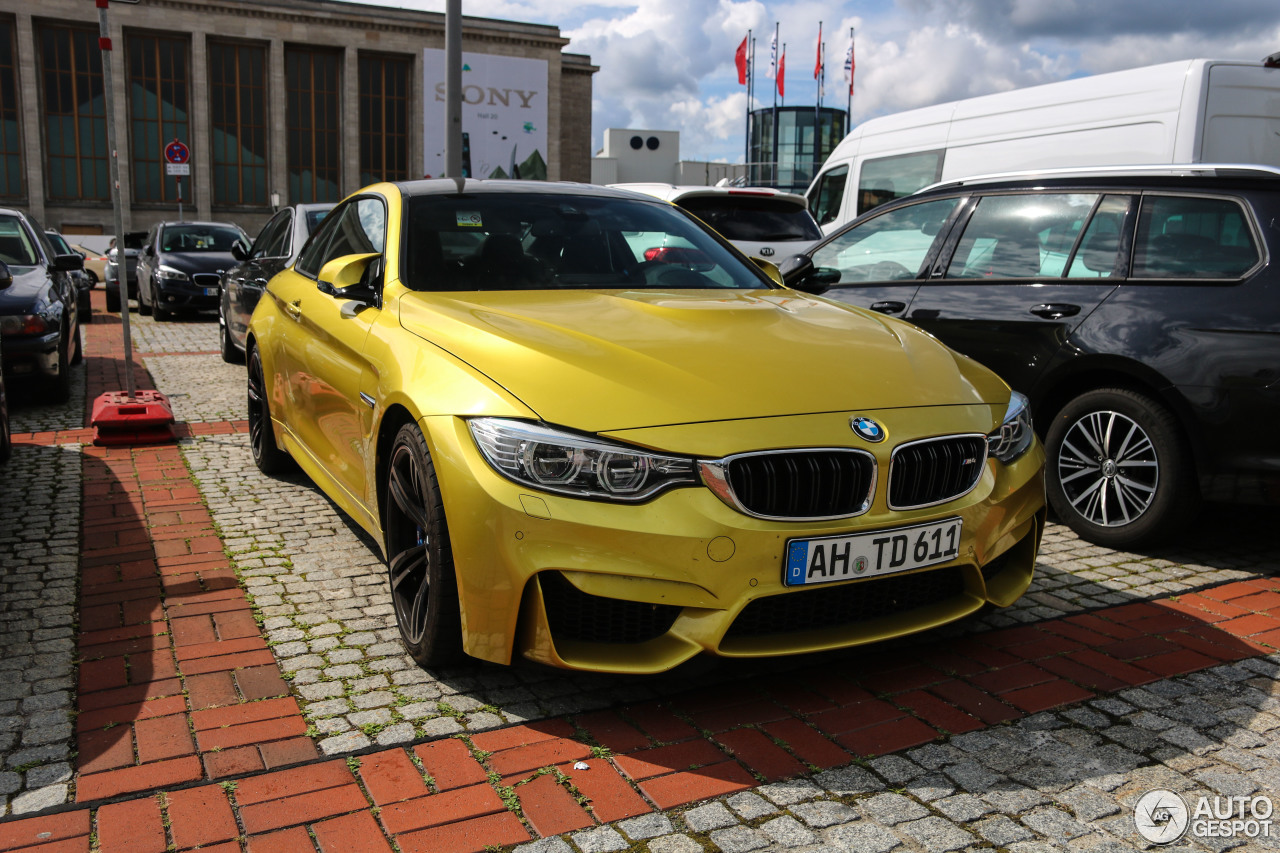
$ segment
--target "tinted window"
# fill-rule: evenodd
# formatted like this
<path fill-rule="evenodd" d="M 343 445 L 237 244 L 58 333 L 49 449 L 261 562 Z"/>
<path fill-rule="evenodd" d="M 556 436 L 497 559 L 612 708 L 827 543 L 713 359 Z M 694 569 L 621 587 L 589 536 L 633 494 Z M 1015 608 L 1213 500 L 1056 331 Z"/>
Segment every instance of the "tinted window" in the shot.
<path fill-rule="evenodd" d="M 254 243 L 251 255 L 253 259 L 272 257 L 279 257 L 288 253 L 287 245 L 292 223 L 292 211 L 283 211 L 269 222 L 258 236 Z"/>
<path fill-rule="evenodd" d="M 466 291 L 579 288 L 762 289 L 772 286 L 753 266 L 748 266 L 688 216 L 668 205 L 648 201 L 530 193 L 507 195 L 494 193 L 464 196 L 428 195 L 407 200 L 403 226 L 406 254 L 400 277 L 412 289 Z"/>
<path fill-rule="evenodd" d="M 1072 260 L 1067 278 L 1075 279 L 1112 277 L 1117 272 L 1118 256 L 1125 220 L 1131 205 L 1130 196 L 1105 196 L 1087 228 Z"/>
<path fill-rule="evenodd" d="M 922 188 L 938 181 L 941 176 L 945 151 L 940 150 L 867 160 L 862 164 L 858 187 L 859 193 L 857 211 L 859 215 L 885 202 L 911 194 Z"/>
<path fill-rule="evenodd" d="M 947 271 L 947 278 L 1005 278 L 1060 277 L 1064 272 L 1073 247 L 1098 198 L 1092 194 L 1036 194 L 981 197 L 968 223 Z"/>
<path fill-rule="evenodd" d="M 958 199 L 950 198 L 906 206 L 878 215 L 838 235 L 812 255 L 815 267 L 840 269 L 842 283 L 862 281 L 884 281 L 915 278 L 919 274 L 934 240 L 958 203 Z"/>
<path fill-rule="evenodd" d="M 304 249 L 296 266 L 299 271 L 314 277 L 328 261 L 347 255 L 381 253 L 385 246 L 386 212 L 382 202 L 375 198 L 361 198 L 344 205 L 335 212 L 332 218 L 327 219 L 320 230 Z"/>
<path fill-rule="evenodd" d="M 160 250 L 166 252 L 229 252 L 233 243 L 243 238 L 243 233 L 236 228 L 209 224 L 178 224 L 165 226 L 161 238 Z"/>
<path fill-rule="evenodd" d="M 10 265 L 27 266 L 35 266 L 38 262 L 38 254 L 28 234 L 16 217 L 0 217 L 0 260 Z"/>
<path fill-rule="evenodd" d="M 681 199 L 677 203 L 697 216 L 729 240 L 755 241 L 818 240 L 823 235 L 807 209 L 783 200 L 743 195 L 724 196 L 698 196 Z"/>
<path fill-rule="evenodd" d="M 1225 199 L 1159 196 L 1148 196 L 1143 199 L 1136 240 L 1132 276 L 1142 278 L 1236 278 L 1254 266 L 1260 258 L 1245 212 L 1238 202 Z"/>
<path fill-rule="evenodd" d="M 835 220 L 839 216 L 848 176 L 848 166 L 840 166 L 820 175 L 817 183 L 809 198 L 810 208 L 815 219 L 821 226 Z"/>

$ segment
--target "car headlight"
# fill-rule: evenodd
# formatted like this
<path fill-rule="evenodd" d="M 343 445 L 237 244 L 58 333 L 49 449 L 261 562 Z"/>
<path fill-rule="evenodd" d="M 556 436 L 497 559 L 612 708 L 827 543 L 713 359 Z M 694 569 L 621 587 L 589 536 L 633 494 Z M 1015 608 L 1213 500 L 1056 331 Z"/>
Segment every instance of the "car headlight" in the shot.
<path fill-rule="evenodd" d="M 643 452 L 631 447 L 562 431 L 527 422 L 493 418 L 476 418 L 469 421 L 471 433 L 487 462 L 499 473 L 516 482 L 537 489 L 575 497 L 630 502 L 645 500 L 667 487 L 698 484 L 694 460 Z"/>
<path fill-rule="evenodd" d="M 156 274 L 158 278 L 168 280 L 183 281 L 188 280 L 188 275 L 182 271 L 167 265 L 158 265 Z"/>
<path fill-rule="evenodd" d="M 988 435 L 989 455 L 1004 463 L 1010 463 L 1023 454 L 1031 445 L 1034 434 L 1029 402 L 1023 394 L 1013 391 L 1001 427 Z"/>

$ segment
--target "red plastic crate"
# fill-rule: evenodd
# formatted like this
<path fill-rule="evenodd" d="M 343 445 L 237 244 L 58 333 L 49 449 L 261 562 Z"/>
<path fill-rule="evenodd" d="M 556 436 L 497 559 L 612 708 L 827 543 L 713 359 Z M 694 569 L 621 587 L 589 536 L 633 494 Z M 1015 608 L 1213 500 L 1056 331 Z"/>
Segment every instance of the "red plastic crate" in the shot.
<path fill-rule="evenodd" d="M 147 390 L 136 392 L 131 399 L 126 392 L 107 392 L 96 398 L 91 409 L 91 424 L 94 428 L 94 443 L 100 446 L 162 443 L 171 441 L 175 438 L 171 428 L 174 419 L 168 397 L 157 391 Z"/>

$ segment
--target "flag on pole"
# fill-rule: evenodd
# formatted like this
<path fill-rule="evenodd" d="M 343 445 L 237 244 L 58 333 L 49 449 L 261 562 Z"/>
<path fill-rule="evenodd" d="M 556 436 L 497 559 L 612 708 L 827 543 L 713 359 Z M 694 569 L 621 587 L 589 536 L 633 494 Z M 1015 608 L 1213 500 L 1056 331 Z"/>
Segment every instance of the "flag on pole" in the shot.
<path fill-rule="evenodd" d="M 747 55 L 748 37 L 744 37 L 743 41 L 737 48 L 735 54 L 735 63 L 738 75 L 738 83 L 743 86 L 747 81 L 747 66 L 748 60 Z"/>
<path fill-rule="evenodd" d="M 777 47 L 778 45 L 778 34 L 776 29 L 772 37 L 770 45 L 770 62 L 766 77 L 773 78 L 777 77 L 778 57 Z"/>
<path fill-rule="evenodd" d="M 779 95 L 785 97 L 785 47 L 778 61 L 777 78 L 777 86 Z"/>
<path fill-rule="evenodd" d="M 848 91 L 851 96 L 854 90 L 855 57 L 854 40 L 853 36 L 850 36 L 847 48 L 844 64 L 844 78 L 848 86 Z"/>
<path fill-rule="evenodd" d="M 820 22 L 817 42 L 816 57 L 816 61 L 814 69 L 814 78 L 815 80 L 820 78 L 824 66 L 822 34 L 822 22 Z"/>

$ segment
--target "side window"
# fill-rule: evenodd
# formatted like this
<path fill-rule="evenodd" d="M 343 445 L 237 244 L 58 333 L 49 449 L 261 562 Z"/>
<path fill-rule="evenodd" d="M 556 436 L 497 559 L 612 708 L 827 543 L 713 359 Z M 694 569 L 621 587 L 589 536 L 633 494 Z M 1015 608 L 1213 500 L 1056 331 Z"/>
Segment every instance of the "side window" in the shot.
<path fill-rule="evenodd" d="M 808 200 L 811 211 L 819 225 L 824 225 L 835 220 L 839 215 L 848 176 L 848 165 L 834 168 L 820 175 L 812 193 Z"/>
<path fill-rule="evenodd" d="M 283 211 L 268 223 L 255 241 L 251 255 L 251 259 L 278 257 L 288 253 L 283 250 L 292 222 L 292 211 Z"/>
<path fill-rule="evenodd" d="M 861 167 L 858 186 L 857 212 L 858 216 L 885 202 L 911 194 L 941 179 L 945 150 L 935 150 L 904 155 L 865 160 Z"/>
<path fill-rule="evenodd" d="M 1119 249 L 1127 215 L 1131 206 L 1131 196 L 1107 195 L 1102 201 L 1084 233 L 1072 261 L 1067 277 L 1071 279 L 1106 278 L 1116 275 Z"/>
<path fill-rule="evenodd" d="M 381 199 L 366 197 L 349 202 L 328 216 L 300 256 L 296 266 L 299 271 L 315 278 L 325 263 L 336 258 L 351 254 L 381 253 L 384 249 L 386 228 L 386 211 Z"/>
<path fill-rule="evenodd" d="M 959 202 L 959 198 L 948 198 L 906 206 L 884 213 L 840 234 L 813 255 L 815 267 L 839 269 L 841 283 L 911 279 L 917 277 L 937 236 Z"/>
<path fill-rule="evenodd" d="M 1166 278 L 1215 279 L 1238 278 L 1258 263 L 1259 254 L 1245 211 L 1238 201 L 1227 199 L 1163 196 L 1146 196 L 1143 200 L 1137 229 L 1132 278 Z"/>
<path fill-rule="evenodd" d="M 1040 277 L 1060 277 L 1066 269 L 1067 261 L 1080 233 L 1099 198 L 1097 194 L 1038 193 L 982 197 L 967 224 L 946 273 L 947 279 L 1022 279 Z"/>

